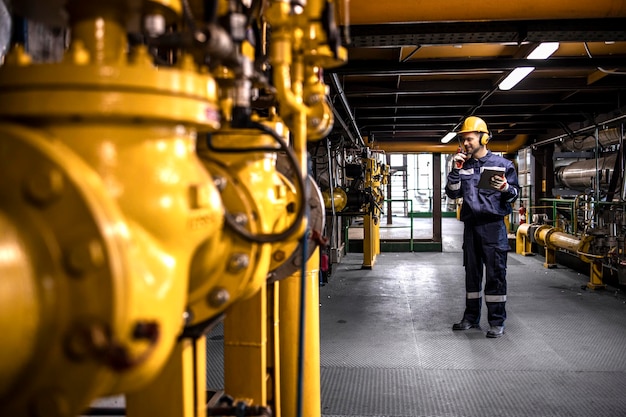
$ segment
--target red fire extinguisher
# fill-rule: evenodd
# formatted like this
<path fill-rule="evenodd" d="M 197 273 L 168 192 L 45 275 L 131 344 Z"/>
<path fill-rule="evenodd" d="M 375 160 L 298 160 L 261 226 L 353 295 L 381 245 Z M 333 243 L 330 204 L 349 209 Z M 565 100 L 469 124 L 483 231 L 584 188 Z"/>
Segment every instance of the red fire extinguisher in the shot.
<path fill-rule="evenodd" d="M 519 215 L 519 224 L 523 224 L 526 223 L 526 208 L 522 205 L 524 204 L 520 204 L 520 207 L 518 211 Z"/>

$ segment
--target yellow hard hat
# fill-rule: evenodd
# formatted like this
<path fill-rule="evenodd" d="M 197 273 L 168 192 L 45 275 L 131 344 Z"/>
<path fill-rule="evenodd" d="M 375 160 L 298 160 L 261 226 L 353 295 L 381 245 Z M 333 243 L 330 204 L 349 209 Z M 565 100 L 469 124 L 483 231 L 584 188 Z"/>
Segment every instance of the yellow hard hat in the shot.
<path fill-rule="evenodd" d="M 457 133 L 480 132 L 489 134 L 488 130 L 487 125 L 484 120 L 478 117 L 474 116 L 470 116 L 465 119 L 460 129 Z"/>

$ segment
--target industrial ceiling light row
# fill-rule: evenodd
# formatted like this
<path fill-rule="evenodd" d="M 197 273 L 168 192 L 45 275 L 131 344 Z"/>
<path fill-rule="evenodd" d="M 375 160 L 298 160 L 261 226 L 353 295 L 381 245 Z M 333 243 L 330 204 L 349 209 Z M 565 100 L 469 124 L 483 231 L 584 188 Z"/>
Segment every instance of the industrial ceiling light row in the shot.
<path fill-rule="evenodd" d="M 522 66 L 524 67 L 519 67 L 510 72 L 508 76 L 497 85 L 500 90 L 507 91 L 511 89 L 532 72 L 536 68 L 533 66 Z M 559 47 L 559 42 L 546 42 L 540 44 L 528 55 L 526 59 L 531 60 L 544 60 L 551 56 Z M 448 143 L 456 136 L 456 132 L 452 131 L 446 134 L 441 140 L 442 143 Z"/>

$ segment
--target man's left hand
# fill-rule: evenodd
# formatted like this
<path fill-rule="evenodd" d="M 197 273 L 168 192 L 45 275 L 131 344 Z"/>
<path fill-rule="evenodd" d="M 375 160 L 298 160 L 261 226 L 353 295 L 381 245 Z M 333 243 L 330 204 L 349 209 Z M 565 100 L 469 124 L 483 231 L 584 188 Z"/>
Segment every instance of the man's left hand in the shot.
<path fill-rule="evenodd" d="M 496 190 L 501 192 L 505 192 L 509 190 L 509 185 L 504 175 L 495 175 L 490 178 L 490 186 Z"/>

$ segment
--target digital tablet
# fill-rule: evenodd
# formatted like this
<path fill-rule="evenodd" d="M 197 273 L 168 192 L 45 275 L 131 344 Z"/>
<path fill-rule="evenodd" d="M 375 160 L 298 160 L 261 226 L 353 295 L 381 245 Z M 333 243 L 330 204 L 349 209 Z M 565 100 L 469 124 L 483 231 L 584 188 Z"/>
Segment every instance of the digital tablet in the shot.
<path fill-rule="evenodd" d="M 505 167 L 491 167 L 489 168 L 485 168 L 481 174 L 480 181 L 479 179 L 478 187 L 484 189 L 493 189 L 490 184 L 490 180 L 492 176 L 497 175 L 501 176 L 505 174 Z"/>

